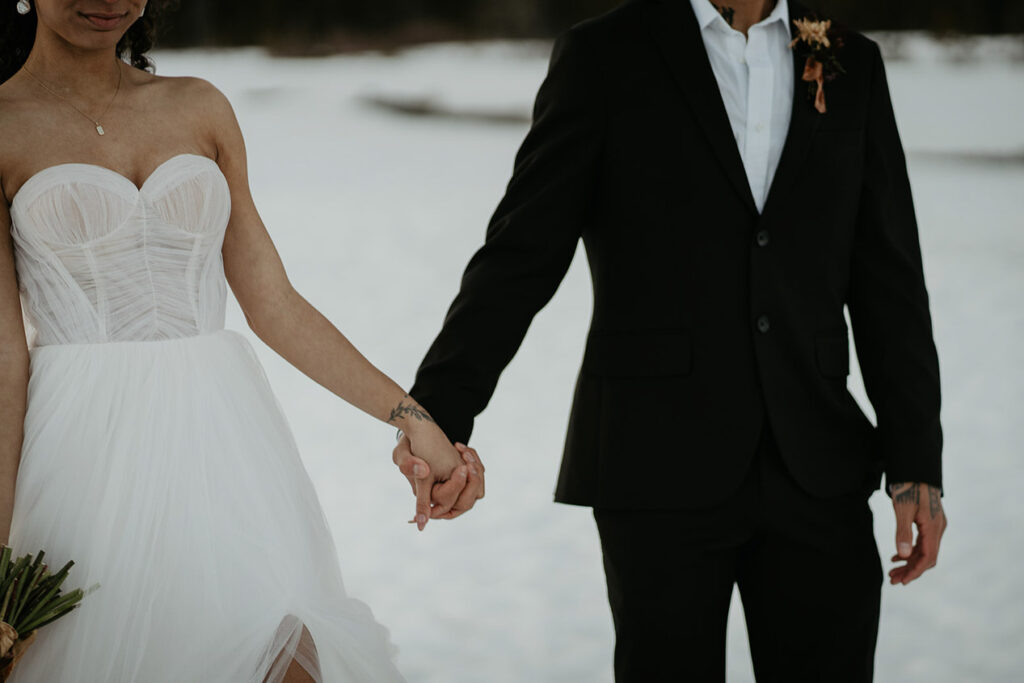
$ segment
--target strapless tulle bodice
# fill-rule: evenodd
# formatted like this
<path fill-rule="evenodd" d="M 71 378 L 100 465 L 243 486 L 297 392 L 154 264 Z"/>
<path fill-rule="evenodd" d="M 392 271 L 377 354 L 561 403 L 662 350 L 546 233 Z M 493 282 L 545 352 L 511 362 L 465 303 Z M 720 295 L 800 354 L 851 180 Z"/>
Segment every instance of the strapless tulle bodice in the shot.
<path fill-rule="evenodd" d="M 36 345 L 167 339 L 197 335 L 224 328 L 226 288 L 220 251 L 230 212 L 230 194 L 226 180 L 214 160 L 195 154 L 179 154 L 162 163 L 140 187 L 114 170 L 91 164 L 71 163 L 48 167 L 28 179 L 13 199 L 11 210 L 16 265 L 26 316 L 37 331 Z"/>

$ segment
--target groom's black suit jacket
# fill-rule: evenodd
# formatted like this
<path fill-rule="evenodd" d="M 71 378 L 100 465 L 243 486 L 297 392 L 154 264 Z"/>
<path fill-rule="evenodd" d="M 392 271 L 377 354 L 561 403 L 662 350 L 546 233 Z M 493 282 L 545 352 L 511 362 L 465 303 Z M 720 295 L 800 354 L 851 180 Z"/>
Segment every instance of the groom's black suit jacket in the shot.
<path fill-rule="evenodd" d="M 471 259 L 441 331 L 426 355 L 410 393 L 427 408 L 452 440 L 468 441 L 475 417 L 486 407 L 502 371 L 518 349 L 533 316 L 552 298 L 582 237 L 593 279 L 594 311 L 575 393 L 555 499 L 560 502 L 614 508 L 683 508 L 718 502 L 736 489 L 753 456 L 764 416 L 768 417 L 783 459 L 801 486 L 816 496 L 877 489 L 883 470 L 889 481 L 920 481 L 941 487 L 938 369 L 910 187 L 878 45 L 850 31 L 837 55 L 846 73 L 825 86 L 827 114 L 817 113 L 802 79 L 803 63 L 794 50 L 795 85 L 791 124 L 765 207 L 759 216 L 692 9 L 686 0 L 634 0 L 601 17 L 581 23 L 560 36 L 535 104 L 533 124 L 518 153 L 512 178 L 487 230 L 485 243 Z M 848 358 L 847 304 L 859 363 L 878 422 L 875 429 L 847 391 Z M 806 16 L 807 10 L 791 2 L 791 18 Z"/>

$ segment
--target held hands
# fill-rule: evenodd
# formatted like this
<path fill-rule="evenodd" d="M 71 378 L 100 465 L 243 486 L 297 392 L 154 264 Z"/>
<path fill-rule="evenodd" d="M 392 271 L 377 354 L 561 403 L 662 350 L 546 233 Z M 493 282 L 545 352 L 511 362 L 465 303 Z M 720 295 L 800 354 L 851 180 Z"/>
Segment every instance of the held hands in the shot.
<path fill-rule="evenodd" d="M 393 460 L 408 480 L 416 497 L 416 523 L 421 532 L 429 519 L 452 519 L 471 509 L 477 500 L 484 497 L 484 467 L 476 451 L 461 443 L 451 444 L 438 428 L 442 443 L 428 443 L 404 433 L 393 451 Z M 455 465 L 450 462 L 449 455 L 455 453 Z"/>
<path fill-rule="evenodd" d="M 889 572 L 891 584 L 908 584 L 936 565 L 941 538 L 947 526 L 947 519 L 942 507 L 940 490 L 927 484 L 909 482 L 889 484 L 889 489 L 893 502 L 897 523 L 896 540 L 898 553 L 891 558 L 893 562 L 903 561 L 907 564 L 896 567 Z M 918 529 L 917 542 L 912 545 L 914 523 Z"/>

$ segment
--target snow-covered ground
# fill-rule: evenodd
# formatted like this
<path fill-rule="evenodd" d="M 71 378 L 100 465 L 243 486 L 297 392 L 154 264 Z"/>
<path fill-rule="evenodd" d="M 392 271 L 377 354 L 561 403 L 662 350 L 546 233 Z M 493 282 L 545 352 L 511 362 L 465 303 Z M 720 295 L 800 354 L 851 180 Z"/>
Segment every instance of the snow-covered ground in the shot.
<path fill-rule="evenodd" d="M 250 337 L 284 406 L 334 532 L 349 591 L 369 603 L 401 648 L 400 664 L 410 681 L 436 683 L 611 682 L 613 634 L 596 532 L 589 509 L 551 503 L 571 394 L 592 306 L 586 263 L 581 250 L 555 299 L 537 317 L 520 352 L 503 376 L 492 404 L 479 419 L 473 441 L 488 467 L 488 495 L 473 512 L 454 522 L 432 522 L 421 535 L 409 523 L 414 501 L 390 459 L 393 430 L 355 410 L 292 368 L 252 335 L 232 300 L 227 324 Z M 156 55 L 160 74 L 205 76 L 233 101 L 247 139 L 253 194 L 295 285 L 378 365 L 406 387 L 435 333 L 508 179 L 525 126 L 404 117 L 366 105 L 366 95 L 429 97 L 449 106 L 528 113 L 547 63 L 549 44 L 490 44 L 423 47 L 398 54 L 274 60 L 258 50 L 161 52 Z M 912 176 L 943 376 L 947 507 L 951 522 L 937 567 L 909 587 L 884 587 L 877 681 L 1019 681 L 1024 660 L 1024 546 L 1018 520 L 1022 515 L 1024 419 L 1024 125 L 1024 62 L 1013 39 L 969 50 L 945 47 L 913 35 L 890 50 L 889 79 Z M 737 595 L 729 624 L 729 681 L 753 681 Z M 892 555 L 894 524 L 887 497 L 879 492 L 871 499 L 883 558 Z M 850 385 L 863 398 L 856 373 Z"/>

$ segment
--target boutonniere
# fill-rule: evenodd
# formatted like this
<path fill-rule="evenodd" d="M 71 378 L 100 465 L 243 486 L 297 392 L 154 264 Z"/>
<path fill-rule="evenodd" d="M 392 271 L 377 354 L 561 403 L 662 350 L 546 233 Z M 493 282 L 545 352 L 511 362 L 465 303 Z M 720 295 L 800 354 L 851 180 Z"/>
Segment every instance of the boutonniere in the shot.
<path fill-rule="evenodd" d="M 843 38 L 831 31 L 831 20 L 815 21 L 808 19 L 797 19 L 792 21 L 796 27 L 798 34 L 790 43 L 791 50 L 799 43 L 801 44 L 800 54 L 806 57 L 802 80 L 808 82 L 809 99 L 813 99 L 815 109 L 823 115 L 826 111 L 823 83 L 832 81 L 839 75 L 845 72 L 836 55 L 837 50 L 843 46 Z"/>

